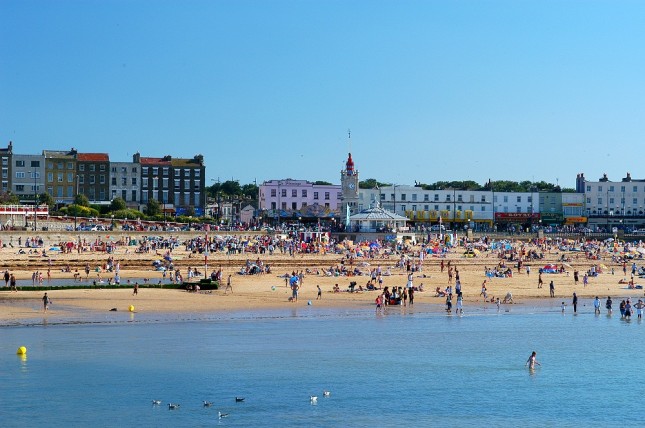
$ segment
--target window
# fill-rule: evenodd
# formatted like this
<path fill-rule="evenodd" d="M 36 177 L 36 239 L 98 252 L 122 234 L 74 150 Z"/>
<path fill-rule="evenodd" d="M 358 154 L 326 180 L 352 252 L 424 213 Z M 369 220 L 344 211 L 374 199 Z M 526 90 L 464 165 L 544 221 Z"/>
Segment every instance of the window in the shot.
<path fill-rule="evenodd" d="M 319 192 L 313 192 L 313 198 L 314 200 L 318 200 L 319 198 Z"/>
<path fill-rule="evenodd" d="M 522 200 L 521 196 L 517 196 L 517 202 L 520 203 L 522 202 Z"/>
<path fill-rule="evenodd" d="M 503 202 L 507 203 L 508 201 L 508 196 L 503 196 Z"/>
<path fill-rule="evenodd" d="M 437 211 L 439 210 L 439 205 L 434 205 L 434 210 Z"/>
<path fill-rule="evenodd" d="M 16 192 L 23 192 L 24 190 L 24 185 L 16 185 Z"/>
<path fill-rule="evenodd" d="M 528 196 L 527 198 L 527 202 L 530 203 L 532 203 L 532 196 Z"/>
<path fill-rule="evenodd" d="M 67 165 L 67 169 L 70 170 L 74 170 L 74 163 L 72 162 L 68 162 Z"/>
<path fill-rule="evenodd" d="M 136 201 L 137 199 L 137 192 L 136 190 L 132 190 L 132 201 Z"/>
<path fill-rule="evenodd" d="M 57 173 L 57 181 L 58 183 L 62 183 L 63 181 L 63 173 Z M 61 194 L 60 196 L 62 196 Z"/>
<path fill-rule="evenodd" d="M 152 170 L 152 175 L 154 176 L 158 176 L 158 167 L 153 167 Z"/>
<path fill-rule="evenodd" d="M 57 165 L 57 169 L 61 169 L 62 170 L 64 165 L 63 162 L 58 162 Z"/>
<path fill-rule="evenodd" d="M 516 207 L 516 211 L 517 213 L 521 213 L 521 207 L 517 206 L 519 207 Z"/>
<path fill-rule="evenodd" d="M 451 200 L 451 195 L 447 194 L 446 197 L 446 202 L 450 202 Z"/>
<path fill-rule="evenodd" d="M 405 212 L 406 210 L 406 205 L 404 204 L 402 204 L 400 210 L 401 208 L 401 211 Z"/>
<path fill-rule="evenodd" d="M 121 167 L 121 173 L 123 174 L 127 174 L 127 167 Z"/>
<path fill-rule="evenodd" d="M 424 205 L 424 210 L 427 211 L 429 210 L 429 205 Z"/>
<path fill-rule="evenodd" d="M 86 171 L 85 170 L 85 165 L 83 164 L 79 164 L 78 166 L 78 170 L 82 172 Z"/>
<path fill-rule="evenodd" d="M 74 197 L 74 186 L 67 186 L 67 197 L 71 197 L 70 198 Z"/>
<path fill-rule="evenodd" d="M 271 202 L 271 209 L 274 210 L 275 210 L 277 205 L 276 202 Z"/>
<path fill-rule="evenodd" d="M 99 184 L 104 185 L 106 183 L 105 179 L 105 175 L 101 174 L 99 177 Z"/>
<path fill-rule="evenodd" d="M 449 211 L 451 210 L 451 205 L 446 205 L 446 210 Z"/>
<path fill-rule="evenodd" d="M 301 192 L 303 198 L 306 198 L 307 196 L 307 190 L 305 189 L 304 188 Z"/>
<path fill-rule="evenodd" d="M 612 184 L 610 187 L 609 185 L 609 190 L 610 192 L 614 192 L 614 187 Z M 624 189 L 624 186 L 623 187 Z"/>
<path fill-rule="evenodd" d="M 329 200 L 330 198 L 330 192 L 325 192 L 325 200 Z"/>
<path fill-rule="evenodd" d="M 482 205 L 481 207 L 481 211 L 484 212 L 485 210 L 485 206 Z"/>
<path fill-rule="evenodd" d="M 481 202 L 484 202 L 485 204 L 486 200 L 486 196 L 485 195 L 481 195 Z"/>
<path fill-rule="evenodd" d="M 602 205 L 603 203 L 603 201 L 601 197 L 599 198 L 598 199 L 598 205 Z"/>
<path fill-rule="evenodd" d="M 638 200 L 637 198 L 633 198 L 633 202 L 632 203 L 633 205 L 637 205 L 638 204 Z"/>
<path fill-rule="evenodd" d="M 24 167 L 25 165 L 25 161 L 23 160 L 17 160 L 16 163 L 15 167 Z"/>
<path fill-rule="evenodd" d="M 412 201 L 417 201 L 417 194 L 412 194 Z"/>
<path fill-rule="evenodd" d="M 142 167 L 142 174 L 144 175 L 148 175 L 149 171 L 149 168 L 147 167 Z M 135 169 L 137 168 L 133 168 L 133 170 L 133 172 L 137 172 L 135 171 L 134 170 Z"/>
<path fill-rule="evenodd" d="M 287 195 L 287 190 L 285 189 L 281 189 L 281 197 L 286 197 Z"/>
<path fill-rule="evenodd" d="M 292 197 L 297 197 L 297 191 L 296 189 L 292 189 Z"/>
<path fill-rule="evenodd" d="M 25 172 L 16 172 L 16 178 L 19 179 L 24 179 L 25 177 Z"/>
<path fill-rule="evenodd" d="M 458 195 L 457 196 L 457 200 L 458 202 L 462 202 L 463 201 L 462 199 L 462 195 L 460 194 Z"/>
<path fill-rule="evenodd" d="M 385 194 L 380 193 L 382 194 L 380 194 L 380 199 L 381 201 L 385 201 Z"/>
<path fill-rule="evenodd" d="M 79 184 L 85 184 L 84 176 L 78 176 L 79 182 Z"/>
<path fill-rule="evenodd" d="M 292 202 L 291 206 L 292 208 L 290 209 L 295 210 L 297 209 L 297 204 L 296 202 Z"/>
<path fill-rule="evenodd" d="M 101 172 L 105 172 L 106 170 L 106 166 L 105 164 L 101 164 L 99 167 L 99 169 Z"/>
<path fill-rule="evenodd" d="M 609 197 L 609 202 L 610 204 L 614 204 L 614 199 L 612 196 L 610 199 Z"/>
<path fill-rule="evenodd" d="M 589 185 L 586 186 L 586 191 L 589 192 L 591 192 L 591 186 Z"/>
<path fill-rule="evenodd" d="M 270 197 L 275 197 L 277 196 L 277 192 L 276 189 L 271 189 L 270 195 L 272 196 Z"/>
<path fill-rule="evenodd" d="M 417 211 L 417 206 L 416 205 L 412 205 L 412 211 Z"/>
<path fill-rule="evenodd" d="M 135 186 L 137 185 L 137 179 L 138 178 L 134 177 L 130 180 L 132 180 L 132 185 Z M 137 198 L 133 199 L 136 200 L 136 199 Z"/>
<path fill-rule="evenodd" d="M 184 179 L 184 191 L 189 191 L 190 189 L 190 180 L 186 179 L 185 181 Z"/>
<path fill-rule="evenodd" d="M 121 177 L 121 186 L 126 186 L 127 184 L 127 177 Z M 115 185 L 116 185 L 116 177 L 112 177 L 112 184 Z"/>
<path fill-rule="evenodd" d="M 623 186 L 625 185 L 621 186 L 621 192 L 623 192 L 624 194 L 625 190 L 625 186 Z"/>
<path fill-rule="evenodd" d="M 598 191 L 601 192 L 603 191 L 601 190 L 603 190 L 601 185 L 598 186 Z"/>
<path fill-rule="evenodd" d="M 169 168 L 167 167 L 163 167 L 162 170 L 162 175 L 165 177 L 167 177 L 169 173 Z"/>
<path fill-rule="evenodd" d="M 424 194 L 424 202 L 429 202 L 429 194 Z"/>
<path fill-rule="evenodd" d="M 401 201 L 406 201 L 406 195 L 407 194 L 403 193 L 401 195 Z"/>
<path fill-rule="evenodd" d="M 439 200 L 439 196 L 438 194 L 434 194 L 434 202 L 438 202 Z"/>
<path fill-rule="evenodd" d="M 589 196 L 587 199 L 586 197 L 586 202 L 587 204 L 591 204 L 591 199 Z"/>
<path fill-rule="evenodd" d="M 633 186 L 633 191 L 635 194 L 638 190 L 638 187 L 637 186 Z"/>
<path fill-rule="evenodd" d="M 95 177 L 94 175 L 90 175 L 89 178 L 89 183 L 90 185 L 94 185 L 95 183 Z"/>

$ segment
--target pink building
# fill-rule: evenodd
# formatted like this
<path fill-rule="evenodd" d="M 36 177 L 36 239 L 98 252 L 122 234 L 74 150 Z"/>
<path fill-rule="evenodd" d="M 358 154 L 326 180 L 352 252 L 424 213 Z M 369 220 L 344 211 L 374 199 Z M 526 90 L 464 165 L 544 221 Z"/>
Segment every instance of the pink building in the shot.
<path fill-rule="evenodd" d="M 341 195 L 341 185 L 322 185 L 303 180 L 283 179 L 285 180 L 272 180 L 263 182 L 259 187 L 259 209 L 264 212 L 265 216 L 271 218 L 281 217 L 286 218 L 311 218 L 338 217 L 340 213 Z"/>

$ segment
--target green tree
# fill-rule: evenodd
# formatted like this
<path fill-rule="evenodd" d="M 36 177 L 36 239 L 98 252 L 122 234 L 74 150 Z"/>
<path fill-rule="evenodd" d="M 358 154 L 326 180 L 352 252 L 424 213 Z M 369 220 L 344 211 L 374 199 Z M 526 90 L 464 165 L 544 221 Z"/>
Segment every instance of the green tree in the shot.
<path fill-rule="evenodd" d="M 20 204 L 20 201 L 17 195 L 13 194 L 10 192 L 4 192 L 0 193 L 0 204 L 3 205 L 16 205 Z"/>
<path fill-rule="evenodd" d="M 78 205 L 86 207 L 89 207 L 89 199 L 83 194 L 79 194 L 81 193 L 77 194 L 74 200 L 74 202 L 77 206 Z"/>
<path fill-rule="evenodd" d="M 369 178 L 369 179 L 362 181 L 359 182 L 359 188 L 364 189 L 373 189 L 377 187 L 384 187 L 391 186 L 391 184 L 390 183 L 386 183 L 380 182 L 373 178 Z"/>
<path fill-rule="evenodd" d="M 228 180 L 221 184 L 221 192 L 223 195 L 232 196 L 237 196 L 242 194 L 242 189 L 238 181 Z"/>
<path fill-rule="evenodd" d="M 253 183 L 249 184 L 246 184 L 242 186 L 242 191 L 243 195 L 251 199 L 257 199 L 258 195 L 259 189 L 257 185 Z"/>
<path fill-rule="evenodd" d="M 126 203 L 124 199 L 119 197 L 117 197 L 112 200 L 110 207 L 110 211 L 116 211 L 125 210 L 126 208 Z"/>
<path fill-rule="evenodd" d="M 325 181 L 316 181 L 312 184 L 317 185 L 332 185 L 332 183 Z"/>
<path fill-rule="evenodd" d="M 44 192 L 39 195 L 39 203 L 41 204 L 45 204 L 49 207 L 52 208 L 55 204 L 55 202 L 53 198 L 49 193 L 45 192 Z"/>
<path fill-rule="evenodd" d="M 160 202 L 155 199 L 150 199 L 147 204 L 146 207 L 145 214 L 149 216 L 152 216 L 159 215 L 161 212 Z"/>

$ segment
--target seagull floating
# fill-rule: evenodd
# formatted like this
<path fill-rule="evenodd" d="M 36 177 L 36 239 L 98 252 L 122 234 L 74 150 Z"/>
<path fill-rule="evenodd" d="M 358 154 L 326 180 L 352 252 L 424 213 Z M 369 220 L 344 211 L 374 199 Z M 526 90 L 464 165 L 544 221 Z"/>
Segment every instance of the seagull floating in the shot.
<path fill-rule="evenodd" d="M 310 396 L 310 402 L 313 403 L 317 403 L 317 401 L 318 397 L 316 396 Z"/>
<path fill-rule="evenodd" d="M 235 402 L 244 402 L 245 398 L 243 397 L 235 397 Z"/>
<path fill-rule="evenodd" d="M 331 395 L 330 391 L 325 390 L 324 392 L 323 390 L 323 396 L 326 397 L 330 397 L 330 393 Z"/>
<path fill-rule="evenodd" d="M 209 407 L 213 405 L 213 402 L 205 401 L 203 401 L 203 406 L 205 407 Z"/>
<path fill-rule="evenodd" d="M 174 410 L 179 408 L 180 406 L 179 404 L 169 403 L 168 406 L 169 410 Z"/>
<path fill-rule="evenodd" d="M 161 400 L 152 400 L 152 405 L 161 405 Z"/>
<path fill-rule="evenodd" d="M 230 416 L 229 415 L 228 413 L 222 413 L 218 411 L 218 416 L 220 419 L 226 417 Z"/>

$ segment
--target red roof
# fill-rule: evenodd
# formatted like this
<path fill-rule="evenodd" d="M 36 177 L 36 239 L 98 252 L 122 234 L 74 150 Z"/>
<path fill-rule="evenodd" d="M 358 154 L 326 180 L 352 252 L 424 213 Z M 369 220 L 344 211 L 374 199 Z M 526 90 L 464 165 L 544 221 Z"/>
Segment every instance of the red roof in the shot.
<path fill-rule="evenodd" d="M 77 161 L 94 162 L 109 162 L 109 155 L 106 153 L 78 153 L 77 156 Z"/>
<path fill-rule="evenodd" d="M 162 158 L 142 157 L 141 156 L 140 161 L 141 165 L 164 165 L 166 166 L 171 165 L 171 162 Z"/>

